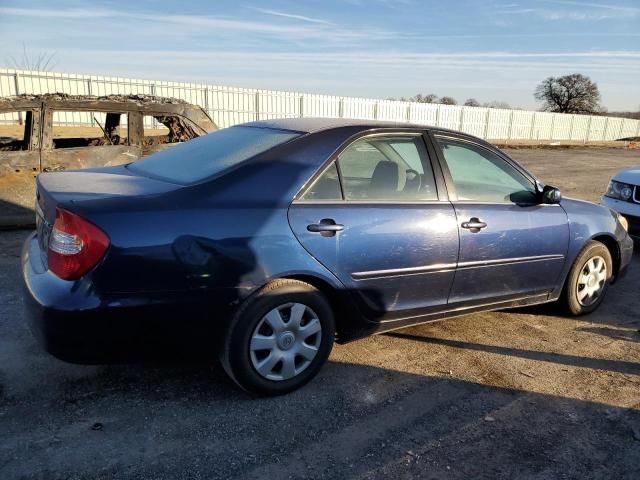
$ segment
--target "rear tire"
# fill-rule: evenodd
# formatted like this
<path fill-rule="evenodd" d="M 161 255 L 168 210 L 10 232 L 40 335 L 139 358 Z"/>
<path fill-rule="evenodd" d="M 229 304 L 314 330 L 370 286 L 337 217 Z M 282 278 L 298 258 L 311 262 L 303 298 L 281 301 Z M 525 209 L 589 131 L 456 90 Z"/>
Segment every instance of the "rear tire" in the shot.
<path fill-rule="evenodd" d="M 251 297 L 241 306 L 227 330 L 221 355 L 222 365 L 229 376 L 242 388 L 250 393 L 258 395 L 281 395 L 299 388 L 315 377 L 331 352 L 335 334 L 335 322 L 331 306 L 322 293 L 310 284 L 296 280 L 284 279 L 272 282 Z"/>
<path fill-rule="evenodd" d="M 576 316 L 590 313 L 598 308 L 604 298 L 609 286 L 613 271 L 612 257 L 607 247 L 598 241 L 589 241 L 579 254 L 576 259 L 567 278 L 562 295 L 562 303 L 569 314 Z"/>

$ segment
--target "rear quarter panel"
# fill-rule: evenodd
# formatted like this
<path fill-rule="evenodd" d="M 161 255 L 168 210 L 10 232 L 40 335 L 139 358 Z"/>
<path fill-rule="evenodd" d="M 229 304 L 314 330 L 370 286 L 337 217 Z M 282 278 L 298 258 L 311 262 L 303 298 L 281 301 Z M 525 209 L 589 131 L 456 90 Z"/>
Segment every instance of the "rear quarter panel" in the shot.
<path fill-rule="evenodd" d="M 111 242 L 110 250 L 102 265 L 94 274 L 94 281 L 101 291 L 138 293 L 151 292 L 222 289 L 235 291 L 241 299 L 271 278 L 312 273 L 338 286 L 337 281 L 303 249 L 289 228 L 286 208 L 262 208 L 258 206 L 241 210 L 214 206 L 208 209 L 186 210 L 176 207 L 148 210 L 142 209 L 116 214 L 105 214 L 95 219 L 109 234 Z"/>

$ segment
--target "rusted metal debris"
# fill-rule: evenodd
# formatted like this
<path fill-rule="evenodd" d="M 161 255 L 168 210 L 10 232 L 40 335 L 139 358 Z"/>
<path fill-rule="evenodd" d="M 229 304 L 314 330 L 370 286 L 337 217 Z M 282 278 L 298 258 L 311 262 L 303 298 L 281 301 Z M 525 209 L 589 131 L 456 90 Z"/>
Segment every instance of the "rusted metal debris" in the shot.
<path fill-rule="evenodd" d="M 132 162 L 175 143 L 183 142 L 218 129 L 215 124 L 202 108 L 179 99 L 144 95 L 83 96 L 55 93 L 51 94 L 0 97 L 0 115 L 16 113 L 15 118 L 20 119 L 19 127 L 14 122 L 12 132 L 21 132 L 19 137 L 4 133 L 8 123 L 0 124 L 0 227 L 34 223 L 34 215 L 32 210 L 35 199 L 35 176 L 42 171 L 56 171 L 114 165 Z M 94 122 L 95 128 L 56 125 L 56 115 L 69 115 L 61 112 L 78 112 Z M 156 126 L 145 129 L 145 123 L 154 122 L 149 117 L 155 119 Z M 97 123 L 98 117 L 102 115 L 104 123 Z"/>

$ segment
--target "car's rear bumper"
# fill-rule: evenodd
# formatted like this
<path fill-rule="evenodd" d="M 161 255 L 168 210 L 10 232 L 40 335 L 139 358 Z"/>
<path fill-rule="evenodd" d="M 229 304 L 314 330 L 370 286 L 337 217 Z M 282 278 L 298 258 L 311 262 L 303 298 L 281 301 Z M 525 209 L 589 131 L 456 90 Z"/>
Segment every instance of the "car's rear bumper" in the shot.
<path fill-rule="evenodd" d="M 206 347 L 213 354 L 230 313 L 232 308 L 221 306 L 221 297 L 214 310 L 209 302 L 203 303 L 199 298 L 184 292 L 179 294 L 163 292 L 141 296 L 123 295 L 110 297 L 97 295 L 89 278 L 71 282 L 59 278 L 44 268 L 40 259 L 40 252 L 34 233 L 26 240 L 22 254 L 22 270 L 24 282 L 24 306 L 25 318 L 33 334 L 46 351 L 63 360 L 76 363 L 110 363 L 120 361 L 129 361 L 159 350 L 185 347 L 185 351 L 194 352 Z"/>

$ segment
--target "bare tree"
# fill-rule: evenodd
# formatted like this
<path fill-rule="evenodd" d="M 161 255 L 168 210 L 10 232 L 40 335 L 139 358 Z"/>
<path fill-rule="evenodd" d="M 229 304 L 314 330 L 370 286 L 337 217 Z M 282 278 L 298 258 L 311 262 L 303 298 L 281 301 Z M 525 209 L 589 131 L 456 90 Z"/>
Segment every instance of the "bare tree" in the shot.
<path fill-rule="evenodd" d="M 541 82 L 537 87 L 534 93 L 534 97 L 539 101 L 543 102 L 543 110 L 552 112 L 567 113 L 589 114 L 601 112 L 601 108 L 599 104 L 600 99 L 600 95 L 597 84 L 588 77 L 578 73 L 559 77 L 549 77 Z"/>
<path fill-rule="evenodd" d="M 457 101 L 451 97 L 445 96 L 438 99 L 438 96 L 432 93 L 433 94 L 422 95 L 424 94 L 417 94 L 412 97 L 407 98 L 405 97 L 400 97 L 399 100 L 404 101 L 422 103 L 429 103 L 427 104 L 436 103 L 452 105 L 457 105 Z M 392 97 L 388 100 L 395 100 L 397 99 Z"/>
<path fill-rule="evenodd" d="M 22 49 L 22 53 L 19 57 L 9 56 L 7 62 L 11 67 L 20 70 L 43 71 L 51 71 L 56 66 L 55 57 L 55 52 L 41 52 L 34 55 L 28 52 L 25 44 L 23 42 Z"/>
<path fill-rule="evenodd" d="M 457 101 L 452 97 L 447 96 L 443 96 L 436 102 L 438 103 L 446 105 L 457 105 Z"/>
<path fill-rule="evenodd" d="M 465 106 L 476 107 L 480 107 L 481 105 L 479 101 L 474 98 L 470 98 L 466 100 L 463 105 Z"/>
<path fill-rule="evenodd" d="M 420 103 L 434 103 L 434 102 L 437 97 L 437 95 L 433 94 L 421 95 L 423 94 L 416 94 L 416 95 L 408 99 L 408 101 Z"/>
<path fill-rule="evenodd" d="M 494 100 L 490 102 L 485 102 L 482 106 L 486 108 L 503 109 L 510 109 L 512 108 L 509 104 L 508 102 Z"/>

